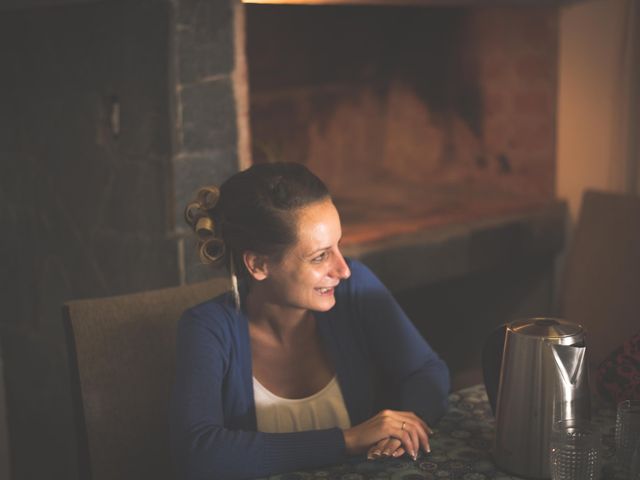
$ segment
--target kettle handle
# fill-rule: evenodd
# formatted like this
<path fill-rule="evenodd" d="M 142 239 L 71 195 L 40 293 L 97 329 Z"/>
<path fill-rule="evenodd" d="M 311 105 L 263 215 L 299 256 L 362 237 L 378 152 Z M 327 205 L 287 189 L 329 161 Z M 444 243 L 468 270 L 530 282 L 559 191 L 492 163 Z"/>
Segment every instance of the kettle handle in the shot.
<path fill-rule="evenodd" d="M 503 324 L 490 333 L 484 342 L 481 355 L 483 378 L 489 401 L 494 417 L 496 414 L 496 408 L 499 384 L 504 348 L 507 324 Z"/>

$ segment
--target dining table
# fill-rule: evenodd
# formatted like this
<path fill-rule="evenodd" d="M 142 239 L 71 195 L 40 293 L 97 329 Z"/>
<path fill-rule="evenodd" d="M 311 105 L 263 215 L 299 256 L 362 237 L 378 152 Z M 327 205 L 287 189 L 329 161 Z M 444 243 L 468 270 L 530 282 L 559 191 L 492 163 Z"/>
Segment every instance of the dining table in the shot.
<path fill-rule="evenodd" d="M 421 452 L 415 461 L 408 457 L 368 460 L 364 457 L 358 457 L 348 462 L 319 469 L 291 472 L 270 476 L 268 480 L 413 480 L 428 479 L 469 480 L 526 480 L 522 477 L 515 476 L 501 470 L 496 464 L 492 456 L 492 446 L 495 434 L 495 419 L 483 384 L 478 384 L 449 394 L 449 410 L 437 425 L 430 439 L 431 452 L 427 454 Z M 616 410 L 614 405 L 606 403 L 594 396 L 592 400 L 592 421 L 599 425 L 602 435 L 602 480 L 624 480 L 624 476 L 615 463 L 614 431 Z"/>

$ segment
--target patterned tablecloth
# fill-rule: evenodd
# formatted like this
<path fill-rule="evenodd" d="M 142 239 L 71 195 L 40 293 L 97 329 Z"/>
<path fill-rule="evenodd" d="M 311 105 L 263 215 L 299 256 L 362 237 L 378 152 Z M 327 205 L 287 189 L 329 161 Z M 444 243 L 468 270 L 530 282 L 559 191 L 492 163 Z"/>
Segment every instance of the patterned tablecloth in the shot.
<path fill-rule="evenodd" d="M 499 470 L 493 462 L 490 451 L 494 436 L 495 422 L 483 384 L 461 390 L 450 395 L 450 410 L 437 426 L 436 432 L 430 439 L 432 452 L 426 455 L 422 453 L 415 462 L 408 458 L 367 461 L 363 460 L 334 466 L 319 470 L 294 472 L 272 476 L 269 480 L 305 480 L 312 479 L 335 480 L 414 480 L 423 479 L 476 480 L 519 480 L 520 477 L 511 476 Z M 615 420 L 615 407 L 604 405 L 595 400 L 592 420 L 601 425 L 604 447 L 603 455 L 604 459 L 603 480 L 616 480 L 623 477 L 613 467 L 613 432 Z"/>

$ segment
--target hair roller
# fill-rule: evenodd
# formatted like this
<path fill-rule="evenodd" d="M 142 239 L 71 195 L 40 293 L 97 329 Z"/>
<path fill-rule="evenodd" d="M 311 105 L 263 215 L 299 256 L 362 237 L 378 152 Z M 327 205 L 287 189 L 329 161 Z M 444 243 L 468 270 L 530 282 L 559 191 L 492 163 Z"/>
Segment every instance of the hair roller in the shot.
<path fill-rule="evenodd" d="M 191 202 L 185 207 L 184 216 L 186 222 L 193 228 L 195 228 L 197 220 L 201 217 L 205 215 L 204 212 L 202 212 L 200 204 L 197 202 Z"/>
<path fill-rule="evenodd" d="M 203 262 L 208 263 L 214 263 L 220 260 L 224 256 L 225 252 L 225 245 L 221 238 L 212 237 L 202 242 L 200 246 L 200 256 Z"/>
<path fill-rule="evenodd" d="M 195 231 L 199 238 L 203 241 L 214 235 L 214 223 L 212 219 L 207 216 L 201 216 L 197 221 L 195 227 Z"/>
<path fill-rule="evenodd" d="M 216 205 L 219 199 L 220 195 L 220 189 L 216 186 L 208 186 L 200 189 L 198 192 L 196 201 L 200 204 L 201 208 L 208 210 L 212 210 Z"/>

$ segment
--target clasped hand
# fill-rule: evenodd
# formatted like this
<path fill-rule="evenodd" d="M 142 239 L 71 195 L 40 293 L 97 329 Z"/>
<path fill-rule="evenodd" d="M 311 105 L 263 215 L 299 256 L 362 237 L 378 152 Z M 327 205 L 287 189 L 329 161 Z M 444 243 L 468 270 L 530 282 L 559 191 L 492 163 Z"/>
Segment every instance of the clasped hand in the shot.
<path fill-rule="evenodd" d="M 426 453 L 430 452 L 429 435 L 433 433 L 424 421 L 412 412 L 408 412 L 389 410 L 384 410 L 368 420 L 354 427 L 344 430 L 345 445 L 348 454 L 358 454 L 367 452 L 367 458 L 372 459 L 382 456 L 399 457 L 406 452 L 415 460 L 421 447 Z"/>

